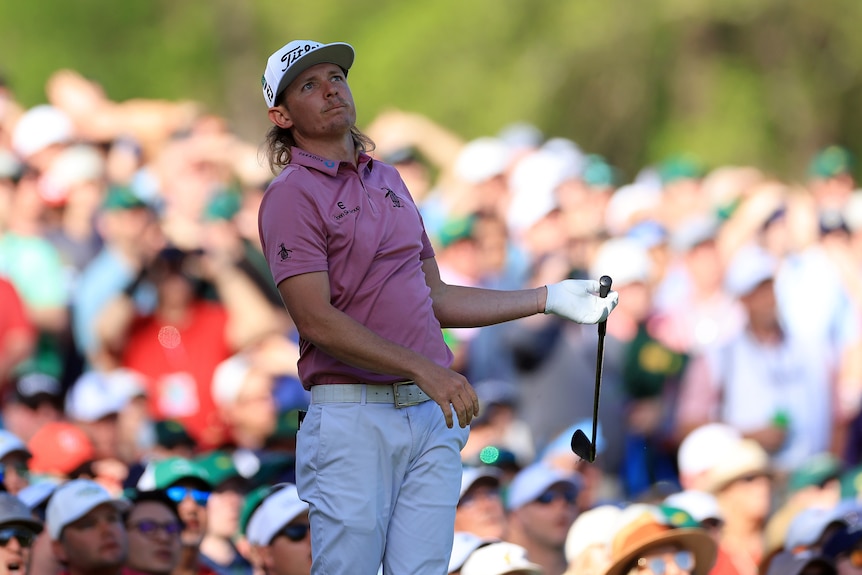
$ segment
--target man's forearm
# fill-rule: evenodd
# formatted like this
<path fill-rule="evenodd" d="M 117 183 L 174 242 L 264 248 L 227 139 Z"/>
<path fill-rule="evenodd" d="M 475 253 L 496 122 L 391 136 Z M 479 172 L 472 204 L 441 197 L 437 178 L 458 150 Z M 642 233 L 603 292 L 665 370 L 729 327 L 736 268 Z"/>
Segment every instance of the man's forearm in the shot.
<path fill-rule="evenodd" d="M 501 323 L 530 316 L 544 312 L 547 294 L 547 288 L 543 286 L 539 288 L 510 291 L 496 290 L 449 285 L 443 285 L 432 294 L 434 312 L 442 327 L 479 327 Z"/>

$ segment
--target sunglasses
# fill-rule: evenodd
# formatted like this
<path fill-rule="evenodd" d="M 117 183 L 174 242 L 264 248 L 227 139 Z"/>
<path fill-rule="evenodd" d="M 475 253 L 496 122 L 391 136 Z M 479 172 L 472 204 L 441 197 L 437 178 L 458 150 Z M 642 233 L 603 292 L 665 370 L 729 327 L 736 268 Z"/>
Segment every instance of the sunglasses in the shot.
<path fill-rule="evenodd" d="M 286 526 L 277 533 L 276 533 L 275 537 L 284 536 L 293 542 L 299 542 L 305 539 L 311 527 L 307 524 L 292 524 Z"/>
<path fill-rule="evenodd" d="M 670 554 L 666 554 L 660 557 L 644 558 L 638 559 L 636 566 L 639 571 L 648 569 L 656 575 L 665 575 L 669 565 L 668 559 L 672 560 L 679 570 L 690 572 L 694 567 L 695 562 L 694 555 L 691 551 L 683 550 Z"/>
<path fill-rule="evenodd" d="M 151 520 L 142 520 L 129 526 L 137 530 L 145 536 L 152 537 L 161 532 L 169 536 L 175 536 L 182 532 L 182 526 L 177 522 L 171 522 L 161 523 Z"/>
<path fill-rule="evenodd" d="M 30 473 L 26 463 L 21 462 L 13 465 L 7 465 L 0 462 L 0 482 L 4 481 L 6 476 L 7 470 L 12 469 L 20 476 L 24 478 L 29 478 Z"/>
<path fill-rule="evenodd" d="M 16 539 L 21 547 L 26 548 L 31 547 L 35 538 L 35 534 L 30 531 L 13 527 L 0 529 L 0 546 L 5 547 L 13 538 Z"/>
<path fill-rule="evenodd" d="M 206 505 L 210 495 L 210 492 L 178 486 L 174 486 L 166 489 L 167 496 L 174 502 L 179 503 L 183 501 L 186 497 L 190 496 L 196 504 L 202 506 Z"/>
<path fill-rule="evenodd" d="M 534 501 L 545 505 L 552 503 L 555 499 L 562 498 L 568 504 L 574 504 L 577 499 L 577 491 L 572 489 L 561 491 L 551 490 L 545 492 L 535 499 Z"/>

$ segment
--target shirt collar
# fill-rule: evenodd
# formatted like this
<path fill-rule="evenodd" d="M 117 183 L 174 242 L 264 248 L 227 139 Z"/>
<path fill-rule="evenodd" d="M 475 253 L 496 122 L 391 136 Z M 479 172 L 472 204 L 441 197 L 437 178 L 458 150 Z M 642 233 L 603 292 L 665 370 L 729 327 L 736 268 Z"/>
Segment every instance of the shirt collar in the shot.
<path fill-rule="evenodd" d="M 340 162 L 333 160 L 324 158 L 297 147 L 291 147 L 291 163 L 297 164 L 302 166 L 316 170 L 333 177 L 337 175 Z M 360 152 L 358 158 L 358 168 L 362 169 L 365 164 L 370 172 L 373 168 L 373 159 L 367 154 Z"/>

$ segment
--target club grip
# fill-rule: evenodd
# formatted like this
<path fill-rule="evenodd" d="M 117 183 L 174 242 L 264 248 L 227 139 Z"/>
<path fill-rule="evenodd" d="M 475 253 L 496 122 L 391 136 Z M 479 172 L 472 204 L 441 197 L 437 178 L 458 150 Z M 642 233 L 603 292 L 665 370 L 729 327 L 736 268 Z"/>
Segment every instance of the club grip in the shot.
<path fill-rule="evenodd" d="M 602 275 L 599 280 L 600 286 L 599 293 L 599 297 L 603 298 L 607 297 L 611 287 L 612 283 L 612 278 L 606 275 Z"/>

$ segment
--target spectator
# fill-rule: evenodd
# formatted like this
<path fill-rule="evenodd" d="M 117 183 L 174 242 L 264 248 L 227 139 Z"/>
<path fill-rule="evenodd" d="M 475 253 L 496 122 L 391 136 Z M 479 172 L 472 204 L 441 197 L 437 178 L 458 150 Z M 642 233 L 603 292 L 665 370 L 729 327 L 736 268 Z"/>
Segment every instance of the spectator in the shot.
<path fill-rule="evenodd" d="M 571 526 L 567 534 L 565 546 L 565 553 L 568 566 L 564 575 L 603 575 L 611 562 L 610 543 L 622 511 L 619 507 L 612 505 L 601 505 L 581 513 Z"/>
<path fill-rule="evenodd" d="M 151 206 L 142 199 L 129 187 L 112 186 L 108 190 L 95 217 L 95 224 L 103 240 L 103 245 L 99 252 L 84 269 L 78 279 L 71 301 L 74 341 L 79 353 L 84 356 L 89 366 L 107 370 L 113 367 L 110 358 L 99 355 L 102 351 L 96 330 L 96 321 L 107 302 L 127 289 L 144 309 L 148 306 L 144 289 L 138 291 L 146 267 L 166 241 L 159 227 L 157 217 Z"/>
<path fill-rule="evenodd" d="M 837 506 L 832 508 L 822 508 L 810 507 L 802 510 L 793 517 L 788 527 L 784 542 L 783 549 L 794 554 L 806 553 L 817 555 L 822 553 L 824 543 L 835 533 L 849 526 L 848 522 L 844 516 L 846 510 L 844 506 Z"/>
<path fill-rule="evenodd" d="M 135 489 L 131 497 L 132 505 L 125 518 L 125 522 L 129 540 L 129 554 L 126 566 L 137 574 L 154 575 L 170 575 L 179 565 L 181 549 L 180 535 L 182 527 L 176 503 L 161 491 L 140 492 Z"/>
<path fill-rule="evenodd" d="M 577 497 L 580 486 L 580 478 L 574 474 L 566 474 L 537 462 L 521 470 L 512 481 L 507 491 L 506 504 L 508 512 L 508 541 L 524 547 L 531 560 L 541 565 L 545 575 L 561 575 L 566 570 L 565 543 L 568 532 L 577 515 Z"/>
<path fill-rule="evenodd" d="M 724 520 L 720 535 L 720 562 L 716 564 L 716 572 L 744 575 L 754 575 L 767 554 L 764 533 L 766 521 L 770 511 L 772 492 L 771 470 L 768 455 L 756 441 L 749 439 L 738 439 L 718 447 L 715 462 L 706 473 L 704 488 L 715 495 Z"/>
<path fill-rule="evenodd" d="M 79 477 L 92 477 L 92 465 L 96 458 L 95 448 L 86 433 L 76 426 L 67 422 L 54 422 L 46 425 L 33 435 L 27 446 L 33 457 L 29 460 L 30 472 L 35 475 L 42 475 L 59 480 L 73 479 Z"/>
<path fill-rule="evenodd" d="M 26 575 L 31 572 L 30 566 L 31 548 L 36 538 L 43 529 L 42 522 L 34 518 L 27 506 L 11 493 L 0 493 L 0 568 L 4 569 L 4 573 L 16 573 L 22 575 Z"/>
<path fill-rule="evenodd" d="M 46 424 L 59 421 L 63 416 L 63 386 L 57 377 L 43 372 L 29 372 L 16 375 L 11 381 L 1 408 L 4 428 L 18 436 L 22 441 L 28 442 L 33 435 Z"/>
<path fill-rule="evenodd" d="M 80 428 L 87 434 L 95 449 L 97 459 L 119 458 L 118 416 L 129 401 L 123 390 L 112 384 L 108 374 L 92 370 L 81 375 L 67 392 L 64 411 L 69 420 Z"/>
<path fill-rule="evenodd" d="M 224 421 L 230 436 L 237 447 L 255 450 L 263 448 L 268 438 L 276 431 L 276 407 L 273 395 L 274 381 L 273 377 L 257 366 L 244 354 L 234 355 L 218 364 L 215 369 L 212 380 L 212 395 L 219 418 Z"/>
<path fill-rule="evenodd" d="M 453 545 L 448 568 L 448 575 L 459 575 L 465 562 L 475 550 L 494 541 L 481 538 L 471 533 L 465 532 L 461 532 L 456 530 L 454 534 Z"/>
<path fill-rule="evenodd" d="M 540 565 L 529 560 L 527 550 L 520 546 L 509 542 L 494 542 L 478 548 L 469 555 L 460 571 L 461 575 L 542 575 L 546 573 Z"/>
<path fill-rule="evenodd" d="M 647 511 L 639 512 L 632 520 L 630 514 L 623 514 L 620 519 L 621 523 L 611 542 L 611 563 L 605 575 L 624 575 L 634 571 L 644 575 L 656 575 L 664 573 L 677 573 L 681 575 L 705 575 L 710 572 L 716 557 L 716 544 L 709 535 L 700 528 L 692 527 L 672 527 L 659 520 L 653 512 Z M 675 571 L 669 566 L 675 564 Z M 634 509 L 629 513 L 634 514 Z"/>
<path fill-rule="evenodd" d="M 196 443 L 193 438 L 189 435 L 185 427 L 178 421 L 169 419 L 154 422 L 154 426 L 155 444 L 152 450 L 151 455 L 153 460 L 158 460 L 174 458 L 191 459 L 196 451 Z"/>
<path fill-rule="evenodd" d="M 828 360 L 821 345 L 803 341 L 784 329 L 778 314 L 773 283 L 778 261 L 759 247 L 751 247 L 739 252 L 728 269 L 724 284 L 743 304 L 748 318 L 746 328 L 725 345 L 711 348 L 687 367 L 682 386 L 677 426 L 682 434 L 704 423 L 722 420 L 760 443 L 771 455 L 777 470 L 789 471 L 811 456 L 828 448 L 831 435 L 830 420 L 833 408 L 830 396 L 834 387 Z"/>
<path fill-rule="evenodd" d="M 852 524 L 845 524 L 828 536 L 823 543 L 822 554 L 834 562 L 839 575 L 859 575 L 862 571 L 862 530 L 857 522 Z"/>
<path fill-rule="evenodd" d="M 455 531 L 469 533 L 484 539 L 505 539 L 506 529 L 506 516 L 500 490 L 500 473 L 498 468 L 483 465 L 478 467 L 465 467 L 462 473 L 461 490 L 455 516 Z"/>
<path fill-rule="evenodd" d="M 246 532 L 249 541 L 253 548 L 256 561 L 267 575 L 308 575 L 311 571 L 311 540 L 308 519 L 308 505 L 299 498 L 294 484 L 279 484 L 274 487 L 250 516 Z"/>
<path fill-rule="evenodd" d="M 0 389 L 5 388 L 15 369 L 29 357 L 33 350 L 36 334 L 19 293 L 11 282 L 0 276 L 0 384 Z"/>
<path fill-rule="evenodd" d="M 128 537 L 121 515 L 128 510 L 130 505 L 127 500 L 114 498 L 102 487 L 91 480 L 77 479 L 68 482 L 57 488 L 48 505 L 46 517 L 46 527 L 52 541 L 52 549 L 55 556 L 68 570 L 69 575 L 82 575 L 95 573 L 120 575 L 128 556 Z"/>
<path fill-rule="evenodd" d="M 765 571 L 765 575 L 837 575 L 838 572 L 830 560 L 824 557 L 807 554 L 795 555 L 789 552 L 780 552 L 773 556 L 769 562 L 768 567 Z"/>
<path fill-rule="evenodd" d="M 4 490 L 12 495 L 16 495 L 29 484 L 29 476 L 28 461 L 32 456 L 22 440 L 7 430 L 0 430 L 0 480 Z"/>
<path fill-rule="evenodd" d="M 163 490 L 170 499 L 176 503 L 183 528 L 181 535 L 182 551 L 179 569 L 192 573 L 213 573 L 210 569 L 204 566 L 200 558 L 200 544 L 206 533 L 207 527 L 207 502 L 210 496 L 212 487 L 206 470 L 192 460 L 177 458 L 170 458 L 165 460 L 150 462 L 136 483 L 136 489 L 140 491 Z"/>
<path fill-rule="evenodd" d="M 212 451 L 197 459 L 196 463 L 204 468 L 212 488 L 212 492 L 206 504 L 206 532 L 200 544 L 200 562 L 219 575 L 232 575 L 250 573 L 252 566 L 238 550 L 235 541 L 239 533 L 239 520 L 243 500 L 248 490 L 248 482 L 239 472 L 230 454 L 224 451 Z"/>

